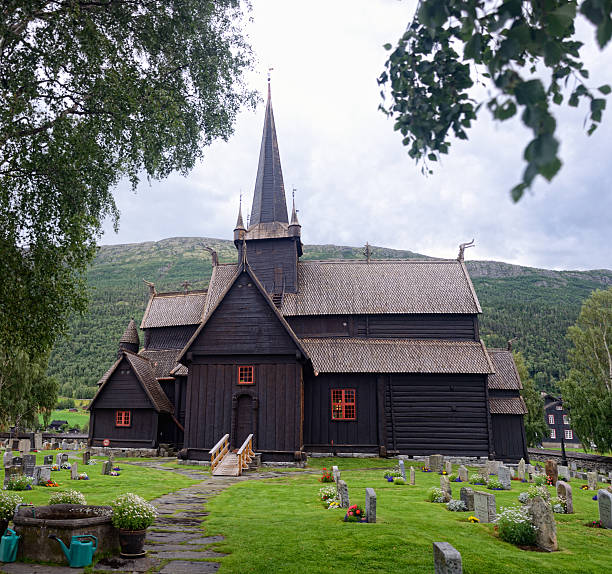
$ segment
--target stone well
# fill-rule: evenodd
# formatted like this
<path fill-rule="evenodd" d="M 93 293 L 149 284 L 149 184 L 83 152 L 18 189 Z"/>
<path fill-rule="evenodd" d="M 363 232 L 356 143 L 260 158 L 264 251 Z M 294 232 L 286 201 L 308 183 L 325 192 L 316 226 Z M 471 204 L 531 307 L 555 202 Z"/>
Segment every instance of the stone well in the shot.
<path fill-rule="evenodd" d="M 99 506 L 64 504 L 46 506 L 21 506 L 14 518 L 14 530 L 22 537 L 19 541 L 18 554 L 18 559 L 24 558 L 35 561 L 43 561 L 67 564 L 67 560 L 58 541 L 48 538 L 49 534 L 54 534 L 63 541 L 66 546 L 70 546 L 72 536 L 89 534 L 97 537 L 98 541 L 96 555 L 104 553 L 118 553 L 119 549 L 118 532 L 111 524 L 112 510 L 110 506 Z"/>

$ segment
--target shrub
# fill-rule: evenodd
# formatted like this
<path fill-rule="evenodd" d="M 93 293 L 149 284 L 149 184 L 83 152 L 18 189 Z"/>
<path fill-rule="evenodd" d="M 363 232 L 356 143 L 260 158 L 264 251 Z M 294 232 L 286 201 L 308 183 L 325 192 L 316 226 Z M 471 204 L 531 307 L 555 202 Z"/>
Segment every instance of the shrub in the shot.
<path fill-rule="evenodd" d="M 394 484 L 397 485 L 404 485 L 406 484 L 406 480 L 404 480 L 401 476 L 399 477 L 395 477 L 393 481 Z"/>
<path fill-rule="evenodd" d="M 70 490 L 62 492 L 55 492 L 50 496 L 49 501 L 49 505 L 66 504 L 78 504 L 83 505 L 87 504 L 85 497 L 81 492 L 74 490 Z"/>
<path fill-rule="evenodd" d="M 461 500 L 451 500 L 446 504 L 447 510 L 455 512 L 464 512 L 468 510 L 466 504 Z"/>
<path fill-rule="evenodd" d="M 454 473 L 453 473 L 449 475 L 449 480 L 450 482 L 454 482 L 457 481 L 458 477 L 458 474 Z"/>
<path fill-rule="evenodd" d="M 427 492 L 427 501 L 435 503 L 445 503 L 445 497 L 444 493 L 441 488 L 435 487 L 431 487 Z"/>
<path fill-rule="evenodd" d="M 561 496 L 552 498 L 550 502 L 553 512 L 563 514 L 567 513 L 567 501 L 565 497 L 559 497 Z"/>
<path fill-rule="evenodd" d="M 529 502 L 530 498 L 529 493 L 525 491 L 526 492 L 521 492 L 518 496 L 518 501 L 522 504 L 526 504 Z"/>
<path fill-rule="evenodd" d="M 327 486 L 329 487 L 324 487 L 320 489 L 319 490 L 319 497 L 322 501 L 326 501 L 331 499 L 335 499 L 337 495 L 336 487 L 334 486 Z"/>
<path fill-rule="evenodd" d="M 549 502 L 550 498 L 550 494 L 546 486 L 542 485 L 538 486 L 537 485 L 533 485 L 528 488 L 527 493 L 530 499 L 534 498 L 538 496 L 542 498 L 545 502 Z"/>
<path fill-rule="evenodd" d="M 547 477 L 546 477 L 542 475 L 537 475 L 534 479 L 534 484 L 537 486 L 544 486 L 547 482 Z"/>
<path fill-rule="evenodd" d="M 19 491 L 30 490 L 32 489 L 33 477 L 23 476 L 16 476 L 8 480 L 5 490 Z"/>
<path fill-rule="evenodd" d="M 488 477 L 485 476 L 477 473 L 476 474 L 472 474 L 469 481 L 471 484 L 480 485 L 486 485 L 487 483 Z"/>
<path fill-rule="evenodd" d="M 11 520 L 14 514 L 15 509 L 17 505 L 23 502 L 22 497 L 12 492 L 0 491 L 0 520 Z"/>
<path fill-rule="evenodd" d="M 514 545 L 531 545 L 535 543 L 536 537 L 536 529 L 530 519 L 526 508 L 516 506 L 506 508 L 502 507 L 501 512 L 497 515 L 496 520 L 499 538 Z"/>
<path fill-rule="evenodd" d="M 401 477 L 401 471 L 398 469 L 393 469 L 391 470 L 387 470 L 384 475 L 384 478 L 387 479 L 390 477 L 393 478 L 397 477 Z"/>
<path fill-rule="evenodd" d="M 153 523 L 157 515 L 157 511 L 154 506 L 146 501 L 138 495 L 131 493 L 126 493 L 118 497 L 112 504 L 113 509 L 112 522 L 113 526 L 126 530 L 141 530 L 145 529 Z"/>
<path fill-rule="evenodd" d="M 496 478 L 491 477 L 488 482 L 487 488 L 493 490 L 503 490 L 503 486 L 501 482 Z"/>

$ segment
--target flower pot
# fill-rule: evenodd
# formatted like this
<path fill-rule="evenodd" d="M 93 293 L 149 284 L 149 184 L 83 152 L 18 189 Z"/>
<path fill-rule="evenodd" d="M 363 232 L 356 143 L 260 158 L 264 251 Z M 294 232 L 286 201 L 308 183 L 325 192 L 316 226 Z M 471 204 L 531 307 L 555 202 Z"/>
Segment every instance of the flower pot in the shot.
<path fill-rule="evenodd" d="M 146 529 L 142 530 L 127 530 L 119 528 L 119 540 L 121 549 L 120 556 L 124 558 L 140 558 L 145 556 L 144 546 L 146 537 Z"/>

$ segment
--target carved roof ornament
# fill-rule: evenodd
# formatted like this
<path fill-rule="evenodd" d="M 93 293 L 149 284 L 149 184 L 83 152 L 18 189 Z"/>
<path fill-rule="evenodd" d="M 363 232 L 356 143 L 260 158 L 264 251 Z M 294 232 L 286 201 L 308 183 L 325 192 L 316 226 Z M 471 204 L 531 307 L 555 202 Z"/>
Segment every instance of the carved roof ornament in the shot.
<path fill-rule="evenodd" d="M 156 291 L 154 283 L 150 282 L 143 278 L 143 282 L 148 286 L 150 296 L 154 296 L 156 293 Z"/>
<path fill-rule="evenodd" d="M 372 254 L 372 250 L 371 247 L 367 241 L 366 243 L 363 252 L 366 258 L 367 263 L 370 263 L 371 258 Z"/>
<path fill-rule="evenodd" d="M 458 258 L 457 256 L 458 261 L 463 262 L 464 260 L 464 252 L 466 248 L 472 247 L 476 244 L 474 244 L 474 239 L 473 239 L 469 242 L 460 244 Z"/>

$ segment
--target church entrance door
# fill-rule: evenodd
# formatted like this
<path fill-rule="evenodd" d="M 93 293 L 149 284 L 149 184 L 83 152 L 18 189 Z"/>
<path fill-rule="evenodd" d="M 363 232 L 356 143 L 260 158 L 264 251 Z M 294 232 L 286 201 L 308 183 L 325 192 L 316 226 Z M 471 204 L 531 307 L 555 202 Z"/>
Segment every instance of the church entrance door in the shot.
<path fill-rule="evenodd" d="M 243 395 L 238 398 L 236 413 L 236 427 L 235 448 L 240 448 L 250 433 L 254 433 L 253 408 L 253 399 L 249 396 Z"/>

